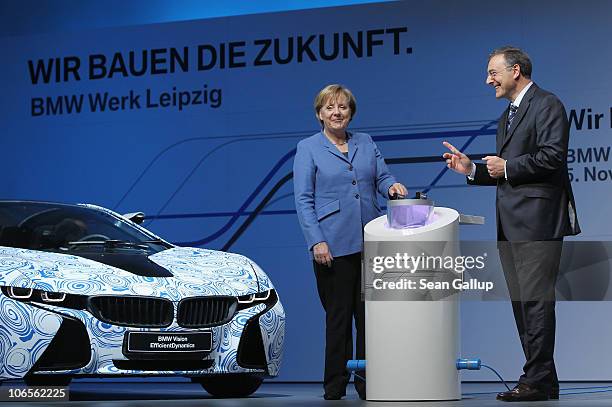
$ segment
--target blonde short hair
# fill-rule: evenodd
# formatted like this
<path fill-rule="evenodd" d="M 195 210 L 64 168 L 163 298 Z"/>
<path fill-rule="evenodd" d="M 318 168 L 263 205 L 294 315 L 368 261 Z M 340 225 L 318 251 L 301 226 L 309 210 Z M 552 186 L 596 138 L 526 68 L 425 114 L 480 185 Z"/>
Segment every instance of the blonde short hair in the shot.
<path fill-rule="evenodd" d="M 331 99 L 336 99 L 339 95 L 343 95 L 347 99 L 348 103 L 351 113 L 351 121 L 355 115 L 356 111 L 356 100 L 354 96 L 350 90 L 342 85 L 338 84 L 331 84 L 324 87 L 315 97 L 314 102 L 315 115 L 322 125 L 323 121 L 320 120 L 318 116 L 321 109 L 326 102 Z"/>

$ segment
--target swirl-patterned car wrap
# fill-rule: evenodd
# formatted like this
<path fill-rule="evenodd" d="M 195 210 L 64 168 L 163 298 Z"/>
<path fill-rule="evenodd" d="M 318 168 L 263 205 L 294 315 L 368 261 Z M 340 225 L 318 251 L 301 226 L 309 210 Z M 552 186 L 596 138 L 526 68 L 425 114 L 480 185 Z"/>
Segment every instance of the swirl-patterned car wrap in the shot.
<path fill-rule="evenodd" d="M 60 326 L 62 318 L 56 314 L 12 300 L 0 294 L 0 379 L 22 378 L 31 368 L 50 343 Z"/>
<path fill-rule="evenodd" d="M 196 377 L 210 374 L 249 373 L 270 377 L 278 375 L 283 352 L 285 317 L 284 310 L 272 283 L 264 271 L 251 260 L 241 255 L 198 248 L 178 247 L 168 244 L 168 248 L 147 256 L 150 262 L 168 272 L 167 276 L 146 276 L 70 253 L 65 253 L 0 246 L 0 372 L 0 381 L 42 374 L 111 376 L 116 375 L 165 375 L 172 374 Z M 126 356 L 126 344 L 130 333 L 195 333 L 210 332 L 212 341 L 202 360 L 210 362 L 205 368 L 181 368 L 175 364 L 172 370 L 142 369 L 122 366 L 121 361 L 132 362 L 134 357 Z M 146 327 L 115 322 L 100 317 L 93 309 L 91 300 L 98 297 L 159 299 L 172 306 L 172 318 L 166 326 Z M 83 327 L 88 339 L 90 359 L 77 368 L 37 371 L 41 359 L 49 359 L 45 352 L 53 347 L 52 342 L 62 329 L 63 321 L 78 321 L 77 326 Z M 188 299 L 209 298 L 235 299 L 228 318 L 215 326 L 191 328 L 179 323 L 179 304 Z M 261 344 L 263 364 L 255 367 L 240 361 L 245 352 L 258 348 L 242 344 L 247 336 L 255 339 Z M 132 222 L 106 209 L 92 205 L 81 205 L 89 210 L 105 212 L 126 223 Z M 258 328 L 258 335 L 245 335 L 245 331 L 254 323 Z M 83 306 L 65 305 L 68 299 L 83 301 Z M 132 225 L 156 240 L 155 235 L 140 226 Z M 38 300 L 26 297 L 36 292 Z"/>
<path fill-rule="evenodd" d="M 268 370 L 270 374 L 274 376 L 278 374 L 280 367 L 280 363 L 282 359 L 285 327 L 285 314 L 282 306 L 279 300 L 274 307 L 260 317 L 260 324 L 264 346 L 268 363 Z"/>
<path fill-rule="evenodd" d="M 239 296 L 273 288 L 264 272 L 243 256 L 224 252 L 195 248 L 176 247 L 148 256 L 151 261 L 172 272 L 173 278 L 164 278 L 142 277 L 121 269 L 73 255 L 4 247 L 0 247 L 0 286 L 7 286 L 39 289 L 54 292 L 63 292 L 79 295 L 123 294 L 127 295 L 156 296 L 176 301 L 187 297 L 211 295 L 224 295 Z M 262 283 L 257 279 L 262 276 Z"/>

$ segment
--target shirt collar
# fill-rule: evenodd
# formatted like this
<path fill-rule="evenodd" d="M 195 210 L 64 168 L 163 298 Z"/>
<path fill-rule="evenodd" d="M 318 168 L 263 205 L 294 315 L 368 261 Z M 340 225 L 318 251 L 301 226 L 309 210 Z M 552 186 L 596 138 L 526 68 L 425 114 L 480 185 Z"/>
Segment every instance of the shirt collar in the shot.
<path fill-rule="evenodd" d="M 516 98 L 512 103 L 512 105 L 516 106 L 518 108 L 524 96 L 528 90 L 533 84 L 533 83 L 531 80 L 522 90 Z"/>

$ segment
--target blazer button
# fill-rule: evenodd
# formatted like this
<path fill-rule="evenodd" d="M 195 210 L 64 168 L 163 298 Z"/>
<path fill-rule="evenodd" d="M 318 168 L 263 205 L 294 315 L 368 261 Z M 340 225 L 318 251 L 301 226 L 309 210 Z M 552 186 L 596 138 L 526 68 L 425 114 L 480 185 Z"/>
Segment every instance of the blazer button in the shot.
<path fill-rule="evenodd" d="M 359 194 L 355 194 L 355 198 L 358 199 L 359 199 Z"/>
<path fill-rule="evenodd" d="M 352 183 L 352 185 L 356 185 L 356 180 L 353 180 Z"/>
<path fill-rule="evenodd" d="M 353 165 L 349 166 L 349 171 L 352 171 L 353 170 L 353 166 L 351 166 Z"/>

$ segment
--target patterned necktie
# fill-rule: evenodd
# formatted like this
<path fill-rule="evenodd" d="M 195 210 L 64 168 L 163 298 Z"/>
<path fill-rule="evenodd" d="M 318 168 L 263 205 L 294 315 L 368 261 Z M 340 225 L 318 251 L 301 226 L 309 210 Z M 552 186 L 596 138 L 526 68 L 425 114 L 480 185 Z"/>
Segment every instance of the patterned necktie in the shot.
<path fill-rule="evenodd" d="M 511 103 L 509 107 L 509 111 L 506 130 L 508 132 L 510 128 L 512 122 L 515 116 L 518 109 L 519 108 Z"/>

